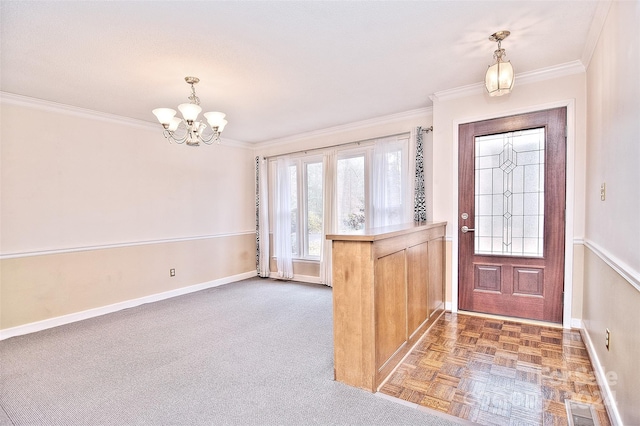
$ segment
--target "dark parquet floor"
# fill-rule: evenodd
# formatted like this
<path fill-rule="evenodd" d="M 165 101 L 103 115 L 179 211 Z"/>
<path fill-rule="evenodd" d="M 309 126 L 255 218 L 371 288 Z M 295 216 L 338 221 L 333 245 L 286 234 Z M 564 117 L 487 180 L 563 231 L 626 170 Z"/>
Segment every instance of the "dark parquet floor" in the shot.
<path fill-rule="evenodd" d="M 600 425 L 609 426 L 609 422 L 590 361 L 579 331 L 461 314 L 445 313 L 431 328 L 379 391 L 384 394 L 483 425 L 567 425 L 566 399 L 594 405 Z"/>

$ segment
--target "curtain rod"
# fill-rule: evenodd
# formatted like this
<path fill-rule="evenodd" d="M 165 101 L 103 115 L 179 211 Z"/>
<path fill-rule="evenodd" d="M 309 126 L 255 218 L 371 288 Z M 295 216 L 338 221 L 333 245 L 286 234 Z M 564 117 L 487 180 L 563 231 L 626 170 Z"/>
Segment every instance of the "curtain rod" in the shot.
<path fill-rule="evenodd" d="M 267 159 L 296 154 L 328 149 L 345 146 L 352 145 L 359 145 L 363 143 L 379 139 L 403 135 L 410 132 L 403 132 L 389 135 L 355 141 L 337 144 L 326 146 L 295 151 L 291 152 L 268 156 L 262 156 L 263 159 Z M 420 129 L 424 133 L 433 132 L 433 126 L 428 127 Z"/>

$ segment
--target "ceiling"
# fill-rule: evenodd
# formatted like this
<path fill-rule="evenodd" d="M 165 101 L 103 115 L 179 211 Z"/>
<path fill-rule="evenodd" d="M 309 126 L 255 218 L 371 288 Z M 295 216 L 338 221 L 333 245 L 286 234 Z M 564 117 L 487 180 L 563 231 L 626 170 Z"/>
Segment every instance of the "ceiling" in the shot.
<path fill-rule="evenodd" d="M 201 78 L 196 88 L 204 111 L 215 110 L 226 112 L 229 123 L 222 137 L 251 144 L 430 106 L 431 93 L 482 82 L 496 45 L 487 38 L 499 29 L 512 31 L 502 45 L 518 74 L 582 59 L 599 0 L 547 1 L 542 0 L 480 1 L 132 1 L 1 1 L 1 91 L 157 123 L 150 110 L 157 107 L 177 107 L 191 92 L 183 77 L 192 75 Z"/>

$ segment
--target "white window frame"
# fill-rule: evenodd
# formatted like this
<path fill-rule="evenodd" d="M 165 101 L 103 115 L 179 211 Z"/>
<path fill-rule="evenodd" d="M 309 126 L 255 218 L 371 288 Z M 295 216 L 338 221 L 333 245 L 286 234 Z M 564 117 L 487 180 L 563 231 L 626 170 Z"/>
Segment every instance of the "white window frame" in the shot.
<path fill-rule="evenodd" d="M 352 158 L 364 155 L 364 170 L 365 222 L 364 224 L 365 228 L 370 227 L 371 223 L 373 204 L 371 193 L 372 187 L 371 183 L 372 175 L 372 167 L 375 142 L 383 138 L 378 138 L 361 144 L 357 147 L 344 148 L 337 151 L 337 161 L 344 159 Z M 402 202 L 407 209 L 413 212 L 412 181 L 414 171 L 410 170 L 411 144 L 410 133 L 397 136 L 395 141 L 388 141 L 392 146 L 396 146 L 401 149 L 402 157 L 401 163 L 404 170 L 401 177 L 403 186 Z"/>
<path fill-rule="evenodd" d="M 296 166 L 297 188 L 297 204 L 298 208 L 297 215 L 297 245 L 299 253 L 293 254 L 294 258 L 300 260 L 305 260 L 320 261 L 320 255 L 310 255 L 308 252 L 308 220 L 307 185 L 308 181 L 307 172 L 307 165 L 320 163 L 321 167 L 323 163 L 323 154 L 315 154 L 313 155 L 308 155 L 292 158 L 291 163 Z M 321 182 L 324 186 L 324 175 Z"/>

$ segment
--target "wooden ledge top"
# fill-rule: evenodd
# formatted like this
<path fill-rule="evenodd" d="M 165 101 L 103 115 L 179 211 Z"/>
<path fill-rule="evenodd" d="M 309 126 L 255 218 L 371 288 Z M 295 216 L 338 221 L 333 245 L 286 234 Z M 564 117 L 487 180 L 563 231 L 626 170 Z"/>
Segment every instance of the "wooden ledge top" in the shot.
<path fill-rule="evenodd" d="M 328 234 L 326 238 L 328 240 L 345 241 L 375 241 L 413 233 L 438 227 L 445 226 L 447 222 L 414 222 L 404 224 L 374 228 L 367 228 L 362 230 L 339 234 Z"/>

